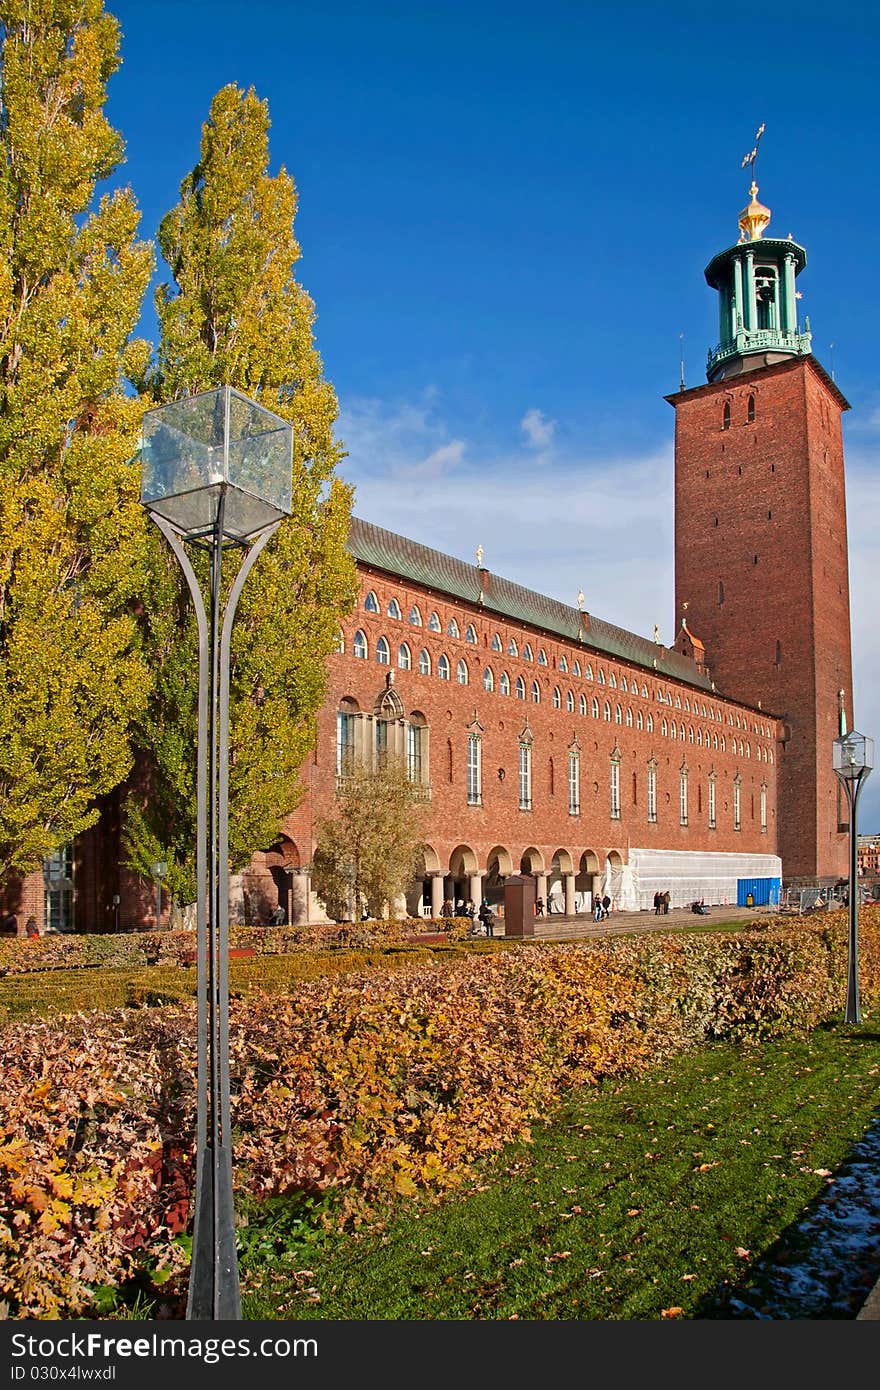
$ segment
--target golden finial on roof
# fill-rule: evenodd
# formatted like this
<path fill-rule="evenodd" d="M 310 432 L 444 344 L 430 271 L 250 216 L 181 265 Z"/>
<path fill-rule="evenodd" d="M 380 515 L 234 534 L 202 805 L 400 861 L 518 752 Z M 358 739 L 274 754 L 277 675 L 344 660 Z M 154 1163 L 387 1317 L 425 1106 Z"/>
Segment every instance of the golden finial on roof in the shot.
<path fill-rule="evenodd" d="M 750 202 L 740 215 L 738 224 L 740 228 L 740 242 L 760 239 L 771 218 L 771 210 L 758 201 L 757 196 L 759 190 L 754 177 L 754 168 L 760 141 L 765 129 L 763 122 L 756 132 L 754 147 L 744 156 L 741 165 L 742 169 L 749 165 L 751 170 Z"/>

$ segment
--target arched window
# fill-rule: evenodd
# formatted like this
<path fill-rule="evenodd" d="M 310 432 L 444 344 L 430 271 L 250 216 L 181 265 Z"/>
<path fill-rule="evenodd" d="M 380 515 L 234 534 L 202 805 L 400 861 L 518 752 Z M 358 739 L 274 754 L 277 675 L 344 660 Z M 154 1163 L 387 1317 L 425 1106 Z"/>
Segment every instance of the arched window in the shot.
<path fill-rule="evenodd" d="M 638 710 L 636 717 L 636 726 L 639 731 L 642 731 L 644 728 L 644 717 L 641 710 Z"/>
<path fill-rule="evenodd" d="M 483 674 L 483 685 L 485 690 L 490 693 L 494 691 L 494 687 L 495 683 L 494 678 L 494 674 L 491 667 L 486 667 Z"/>
<path fill-rule="evenodd" d="M 649 694 L 647 685 L 643 682 L 641 689 L 641 694 L 643 698 L 648 698 Z"/>
<path fill-rule="evenodd" d="M 623 718 L 622 709 L 619 703 L 615 707 L 615 713 L 614 718 L 616 724 L 621 724 Z"/>
<path fill-rule="evenodd" d="M 681 700 L 680 696 L 676 695 L 675 700 L 675 709 L 681 709 L 682 705 L 681 704 Z"/>
<path fill-rule="evenodd" d="M 581 668 L 579 660 L 575 659 L 573 663 L 572 670 L 572 674 L 577 677 L 581 677 Z"/>
<path fill-rule="evenodd" d="M 755 418 L 755 399 L 754 394 L 750 394 L 748 399 L 747 414 L 747 421 L 750 423 L 754 422 Z"/>
<path fill-rule="evenodd" d="M 336 641 L 334 649 L 337 654 L 344 654 L 345 650 L 345 639 L 343 630 L 340 627 L 337 631 Z"/>
<path fill-rule="evenodd" d="M 450 620 L 447 626 L 447 635 L 453 638 L 460 638 L 460 630 L 456 618 L 453 616 Z"/>
<path fill-rule="evenodd" d="M 566 673 L 568 672 L 568 661 L 563 653 L 559 658 L 558 667 L 561 672 Z"/>
<path fill-rule="evenodd" d="M 538 683 L 535 679 L 531 684 L 531 699 L 533 703 L 540 703 L 540 688 Z"/>
<path fill-rule="evenodd" d="M 524 700 L 526 692 L 525 686 L 525 682 L 522 676 L 518 676 L 516 679 L 515 690 L 515 695 L 517 699 Z"/>
<path fill-rule="evenodd" d="M 561 692 L 558 686 L 553 688 L 552 701 L 552 707 L 557 710 L 561 708 Z"/>
<path fill-rule="evenodd" d="M 593 697 L 591 701 L 591 717 L 598 719 L 599 717 L 599 704 L 597 698 Z"/>
<path fill-rule="evenodd" d="M 586 680 L 593 680 L 593 671 L 591 663 L 587 663 L 584 674 Z"/>
<path fill-rule="evenodd" d="M 469 623 L 465 633 L 465 641 L 473 645 L 477 645 L 477 634 L 473 625 Z"/>
<path fill-rule="evenodd" d="M 437 668 L 437 674 L 439 679 L 448 681 L 450 676 L 450 665 L 448 657 L 443 653 L 438 657 Z"/>
<path fill-rule="evenodd" d="M 677 736 L 677 727 L 674 719 L 670 724 L 670 737 L 675 740 Z"/>
<path fill-rule="evenodd" d="M 572 691 L 568 689 L 566 696 L 566 708 L 568 712 L 574 712 L 574 695 Z"/>
<path fill-rule="evenodd" d="M 431 660 L 430 655 L 426 649 L 421 649 L 419 656 L 419 673 L 424 676 L 431 675 Z"/>
<path fill-rule="evenodd" d="M 506 672 L 502 672 L 500 678 L 499 687 L 501 696 L 510 696 L 510 682 L 508 674 Z"/>
<path fill-rule="evenodd" d="M 398 653 L 398 667 L 403 670 L 410 671 L 412 664 L 411 652 L 408 644 L 404 642 L 400 645 Z"/>
<path fill-rule="evenodd" d="M 491 642 L 491 650 L 498 652 L 503 650 L 500 637 L 498 633 L 494 633 Z"/>
<path fill-rule="evenodd" d="M 388 602 L 387 615 L 393 619 L 400 620 L 401 618 L 401 610 L 398 602 L 395 597 Z"/>
<path fill-rule="evenodd" d="M 581 693 L 579 696 L 579 712 L 581 716 L 586 716 L 587 712 L 587 700 L 585 694 Z"/>
<path fill-rule="evenodd" d="M 524 660 L 531 661 L 533 660 L 532 648 L 528 642 L 524 644 L 522 655 Z"/>
<path fill-rule="evenodd" d="M 633 711 L 631 707 L 627 707 L 626 716 L 625 718 L 626 726 L 630 728 L 633 727 L 634 718 L 633 717 Z"/>
<path fill-rule="evenodd" d="M 663 737 L 667 736 L 668 732 L 668 728 L 666 719 L 664 717 L 661 722 L 661 732 Z"/>
<path fill-rule="evenodd" d="M 687 730 L 688 736 L 688 740 L 692 745 L 695 740 L 695 736 L 693 726 L 689 725 Z"/>
<path fill-rule="evenodd" d="M 441 632 L 442 628 L 439 616 L 435 610 L 429 615 L 428 626 L 428 630 L 435 632 Z"/>
<path fill-rule="evenodd" d="M 611 672 L 609 676 L 608 684 L 610 689 L 611 688 L 617 689 L 617 680 L 615 672 Z"/>
<path fill-rule="evenodd" d="M 679 725 L 679 732 L 681 741 L 685 741 L 685 727 L 683 723 Z"/>
<path fill-rule="evenodd" d="M 731 414 L 729 402 L 725 402 L 722 414 L 722 430 L 727 430 L 730 426 Z"/>
<path fill-rule="evenodd" d="M 620 687 L 623 691 L 628 692 L 628 687 L 627 678 L 622 674 L 620 682 Z"/>
<path fill-rule="evenodd" d="M 420 627 L 422 626 L 422 619 L 420 611 L 417 605 L 413 605 L 410 610 L 408 622 L 412 625 Z"/>
<path fill-rule="evenodd" d="M 464 660 L 459 660 L 456 667 L 457 677 L 457 683 L 464 686 L 468 685 L 469 679 L 469 674 L 467 665 Z"/>
<path fill-rule="evenodd" d="M 720 739 L 720 752 L 726 752 L 726 746 L 725 737 L 722 735 Z"/>
<path fill-rule="evenodd" d="M 690 712 L 690 706 L 689 699 L 685 696 L 684 703 L 684 708 L 686 712 Z"/>
<path fill-rule="evenodd" d="M 611 708 L 610 703 L 606 700 L 603 705 L 603 719 L 607 722 L 611 722 Z"/>
<path fill-rule="evenodd" d="M 546 666 L 548 665 L 547 656 L 545 650 L 541 648 L 538 653 L 537 661 L 539 665 Z"/>
<path fill-rule="evenodd" d="M 605 685 L 606 681 L 604 670 L 600 667 L 597 672 L 597 682 L 602 685 Z"/>
<path fill-rule="evenodd" d="M 376 613 L 380 611 L 378 601 L 375 592 L 371 590 L 367 594 L 364 603 L 365 612 Z"/>
<path fill-rule="evenodd" d="M 362 630 L 358 630 L 354 635 L 353 644 L 353 653 L 356 658 L 365 660 L 368 656 L 368 646 L 366 636 Z"/>
<path fill-rule="evenodd" d="M 515 657 L 518 655 L 518 649 L 516 641 L 512 638 L 509 638 L 507 645 L 507 653 Z"/>
<path fill-rule="evenodd" d="M 654 729 L 654 723 L 652 714 L 649 712 L 646 716 L 646 729 L 648 733 L 653 733 Z"/>
<path fill-rule="evenodd" d="M 388 665 L 390 660 L 390 653 L 388 641 L 384 636 L 380 636 L 377 641 L 376 646 L 376 659 L 379 664 Z"/>
<path fill-rule="evenodd" d="M 702 730 L 698 727 L 696 737 L 697 745 L 702 748 L 703 745 L 703 737 Z M 707 747 L 708 745 L 708 734 L 707 736 Z"/>

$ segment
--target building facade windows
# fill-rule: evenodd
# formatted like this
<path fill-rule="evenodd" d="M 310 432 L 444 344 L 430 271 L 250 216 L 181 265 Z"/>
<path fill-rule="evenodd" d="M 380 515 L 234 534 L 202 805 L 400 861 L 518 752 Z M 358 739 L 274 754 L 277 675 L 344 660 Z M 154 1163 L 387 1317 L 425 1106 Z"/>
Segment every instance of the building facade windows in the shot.
<path fill-rule="evenodd" d="M 403 670 L 409 671 L 412 667 L 412 661 L 411 652 L 408 644 L 404 642 L 400 645 L 398 653 L 398 667 Z"/>
<path fill-rule="evenodd" d="M 422 619 L 420 611 L 417 605 L 413 605 L 410 610 L 408 622 L 412 625 L 420 627 L 422 626 Z"/>
<path fill-rule="evenodd" d="M 460 638 L 460 631 L 458 623 L 454 615 L 449 621 L 447 628 L 447 635 L 456 639 Z"/>
<path fill-rule="evenodd" d="M 492 638 L 491 645 L 491 650 L 498 652 L 503 651 L 502 643 L 499 635 L 495 633 Z"/>
<path fill-rule="evenodd" d="M 531 683 L 531 698 L 533 703 L 540 703 L 540 688 L 538 683 L 536 680 Z"/>
<path fill-rule="evenodd" d="M 495 683 L 494 678 L 494 674 L 491 667 L 486 667 L 483 674 L 483 685 L 485 690 L 489 693 L 493 693 Z"/>
<path fill-rule="evenodd" d="M 579 696 L 578 706 L 580 715 L 585 717 L 587 713 L 587 700 L 585 694 L 581 693 Z"/>
<path fill-rule="evenodd" d="M 430 655 L 426 649 L 421 649 L 419 656 L 419 673 L 423 676 L 429 676 L 431 673 L 431 660 Z"/>
<path fill-rule="evenodd" d="M 387 615 L 391 618 L 397 620 L 401 620 L 401 610 L 398 601 L 393 597 L 389 602 L 387 608 Z"/>
<path fill-rule="evenodd" d="M 655 823 L 657 819 L 656 774 L 656 763 L 652 759 L 647 766 L 647 794 L 646 798 L 647 810 L 647 818 L 649 823 Z"/>
<path fill-rule="evenodd" d="M 714 773 L 709 775 L 708 784 L 708 827 L 711 831 L 716 829 L 716 779 Z"/>
<path fill-rule="evenodd" d="M 387 639 L 383 635 L 377 640 L 376 647 L 376 660 L 379 664 L 388 665 L 390 662 L 390 651 Z"/>
<path fill-rule="evenodd" d="M 686 765 L 682 765 L 680 772 L 680 825 L 687 826 L 688 822 L 688 770 Z"/>
<path fill-rule="evenodd" d="M 510 682 L 508 674 L 506 672 L 502 672 L 500 678 L 500 694 L 503 696 L 510 696 Z"/>
<path fill-rule="evenodd" d="M 523 659 L 531 662 L 533 658 L 532 648 L 528 642 L 524 644 L 522 655 Z"/>
<path fill-rule="evenodd" d="M 531 810 L 532 806 L 532 745 L 530 737 L 522 736 L 519 745 L 519 810 Z"/>
<path fill-rule="evenodd" d="M 467 799 L 469 805 L 480 805 L 482 800 L 481 740 L 479 732 L 470 731 L 467 738 Z"/>
<path fill-rule="evenodd" d="M 337 714 L 336 761 L 336 776 L 344 776 L 351 767 L 354 756 L 354 725 L 355 715 L 341 709 Z"/>
<path fill-rule="evenodd" d="M 566 695 L 566 706 L 567 712 L 574 712 L 574 694 L 570 689 Z"/>
<path fill-rule="evenodd" d="M 516 679 L 515 690 L 516 699 L 525 700 L 526 691 L 525 682 L 522 676 L 518 676 Z"/>
<path fill-rule="evenodd" d="M 767 784 L 762 782 L 760 790 L 760 830 L 762 834 L 767 834 Z"/>
<path fill-rule="evenodd" d="M 450 665 L 448 657 L 445 654 L 441 654 L 438 659 L 437 666 L 437 675 L 440 680 L 448 681 L 450 677 Z"/>
<path fill-rule="evenodd" d="M 457 683 L 464 686 L 468 685 L 469 678 L 468 667 L 464 660 L 460 659 L 457 664 L 456 673 Z"/>
<path fill-rule="evenodd" d="M 569 788 L 569 814 L 575 816 L 580 814 L 580 756 L 578 747 L 569 748 L 568 761 L 569 776 L 568 780 Z"/>
<path fill-rule="evenodd" d="M 733 790 L 733 828 L 736 832 L 741 830 L 741 780 L 739 776 L 734 779 Z"/>
<path fill-rule="evenodd" d="M 442 628 L 439 616 L 435 610 L 429 615 L 428 626 L 429 630 L 438 633 L 442 631 Z"/>
<path fill-rule="evenodd" d="M 371 589 L 366 596 L 364 603 L 364 610 L 371 613 L 379 613 L 380 609 L 376 595 Z"/>
<path fill-rule="evenodd" d="M 559 687 L 554 687 L 552 697 L 552 707 L 555 709 L 561 709 L 561 692 Z"/>
<path fill-rule="evenodd" d="M 353 641 L 353 654 L 357 659 L 366 660 L 368 656 L 368 646 L 366 637 L 363 631 L 359 629 L 355 634 Z"/>
<path fill-rule="evenodd" d="M 612 755 L 610 766 L 610 819 L 620 819 L 620 763 L 619 752 Z"/>
<path fill-rule="evenodd" d="M 465 641 L 470 644 L 475 645 L 477 644 L 477 634 L 474 626 L 469 624 L 465 633 Z"/>

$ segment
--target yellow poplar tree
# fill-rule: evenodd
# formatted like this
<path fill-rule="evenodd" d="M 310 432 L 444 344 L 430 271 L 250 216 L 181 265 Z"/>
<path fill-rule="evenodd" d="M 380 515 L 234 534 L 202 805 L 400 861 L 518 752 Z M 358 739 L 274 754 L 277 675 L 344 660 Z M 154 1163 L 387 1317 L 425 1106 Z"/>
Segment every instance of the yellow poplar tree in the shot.
<path fill-rule="evenodd" d="M 27 872 L 96 819 L 95 798 L 116 786 L 131 768 L 130 728 L 133 711 L 144 704 L 150 682 L 131 608 L 138 591 L 145 528 L 135 471 L 127 464 L 135 450 L 140 406 L 123 391 L 124 374 L 135 371 L 147 348 L 131 340 L 152 270 L 152 250 L 137 239 L 139 215 L 130 191 L 108 193 L 95 205 L 96 182 L 110 176 L 122 160 L 123 142 L 103 114 L 107 81 L 118 66 L 119 26 L 97 0 L 0 0 L 0 244 L 0 730 L 0 873 Z"/>
<path fill-rule="evenodd" d="M 202 134 L 200 160 L 181 185 L 180 201 L 161 222 L 158 242 L 175 280 L 157 290 L 156 304 L 161 333 L 156 362 L 141 384 L 157 404 L 223 385 L 233 386 L 294 424 L 293 515 L 284 521 L 245 583 L 233 632 L 230 683 L 230 854 L 235 867 L 276 840 L 280 823 L 301 796 L 298 771 L 314 743 L 315 715 L 325 696 L 325 658 L 333 650 L 340 619 L 353 605 L 356 571 L 346 547 L 352 492 L 334 473 L 343 451 L 333 435 L 338 403 L 313 342 L 314 303 L 293 275 L 300 252 L 293 229 L 298 197 L 288 172 L 268 174 L 270 121 L 266 103 L 230 84 L 215 96 Z M 169 887 L 178 899 L 192 892 L 196 642 L 188 595 L 165 543 L 158 537 L 152 548 L 152 590 L 147 604 L 150 646 L 157 663 L 155 691 L 143 729 L 150 795 L 132 794 L 127 803 L 127 839 L 131 865 L 143 870 L 157 853 L 169 863 Z"/>

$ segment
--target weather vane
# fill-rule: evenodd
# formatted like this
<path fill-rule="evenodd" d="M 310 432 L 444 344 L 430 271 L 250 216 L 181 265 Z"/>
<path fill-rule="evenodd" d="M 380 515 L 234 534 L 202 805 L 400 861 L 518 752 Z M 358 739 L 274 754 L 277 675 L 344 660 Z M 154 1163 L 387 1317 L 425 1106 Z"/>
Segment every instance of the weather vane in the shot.
<path fill-rule="evenodd" d="M 754 147 L 744 157 L 741 164 L 741 168 L 745 168 L 748 164 L 751 169 L 751 180 L 754 184 L 754 167 L 758 152 L 758 147 L 762 136 L 765 130 L 765 125 L 763 122 L 756 132 Z"/>

